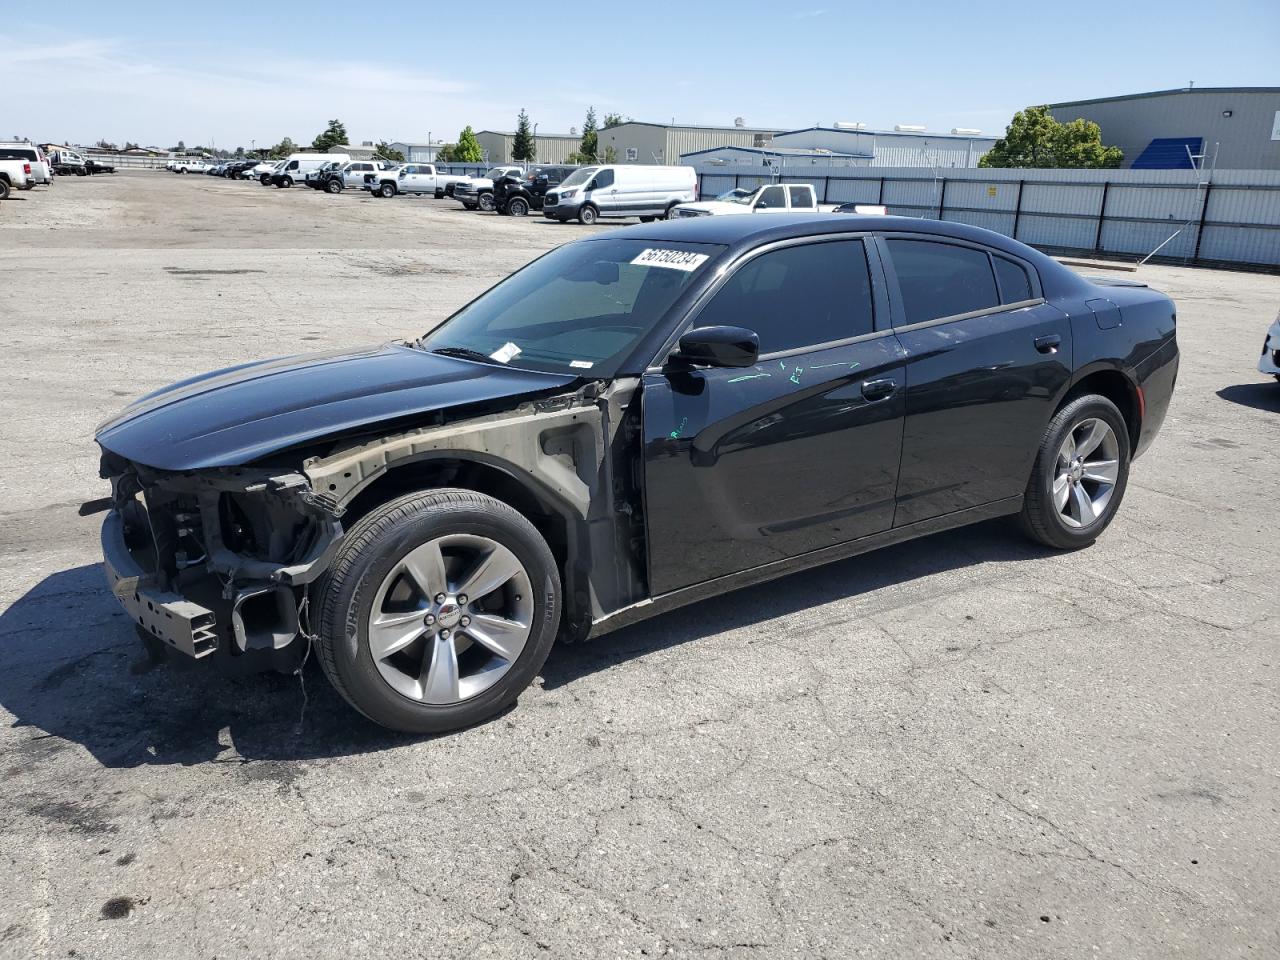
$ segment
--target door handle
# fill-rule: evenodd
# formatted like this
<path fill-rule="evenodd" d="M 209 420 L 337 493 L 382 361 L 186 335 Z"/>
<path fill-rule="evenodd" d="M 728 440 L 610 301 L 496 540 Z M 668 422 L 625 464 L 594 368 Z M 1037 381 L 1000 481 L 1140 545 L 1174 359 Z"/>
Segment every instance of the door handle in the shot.
<path fill-rule="evenodd" d="M 1056 353 L 1058 348 L 1061 344 L 1061 336 L 1053 334 L 1035 338 L 1034 343 L 1035 349 L 1044 354 L 1051 354 Z"/>
<path fill-rule="evenodd" d="M 862 382 L 861 387 L 862 396 L 869 401 L 874 402 L 886 399 L 892 395 L 897 389 L 897 382 L 892 379 L 881 379 Z"/>

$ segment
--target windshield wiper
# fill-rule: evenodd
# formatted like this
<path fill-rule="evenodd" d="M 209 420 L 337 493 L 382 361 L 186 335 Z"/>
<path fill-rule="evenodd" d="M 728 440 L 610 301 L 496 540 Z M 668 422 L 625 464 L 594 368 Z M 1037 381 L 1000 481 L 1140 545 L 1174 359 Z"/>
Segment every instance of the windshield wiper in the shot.
<path fill-rule="evenodd" d="M 505 366 L 482 352 L 464 347 L 449 346 L 432 349 L 428 352 L 439 355 L 467 359 L 492 364 Z"/>

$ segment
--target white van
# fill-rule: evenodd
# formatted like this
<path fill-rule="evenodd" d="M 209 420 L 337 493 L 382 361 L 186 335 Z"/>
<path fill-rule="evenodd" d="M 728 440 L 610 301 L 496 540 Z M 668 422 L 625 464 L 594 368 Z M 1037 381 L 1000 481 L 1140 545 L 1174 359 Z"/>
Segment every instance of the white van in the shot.
<path fill-rule="evenodd" d="M 28 141 L 0 142 L 0 159 L 21 160 L 31 163 L 31 178 L 35 183 L 44 184 L 52 184 L 52 163 L 38 146 Z"/>
<path fill-rule="evenodd" d="M 686 166 L 615 165 L 592 165 L 577 170 L 545 196 L 543 212 L 545 217 L 563 222 L 574 218 L 585 224 L 595 223 L 598 218 L 638 217 L 643 222 L 668 218 L 673 207 L 697 200 L 697 181 L 695 169 Z"/>
<path fill-rule="evenodd" d="M 306 173 L 317 169 L 324 164 L 334 161 L 346 162 L 351 160 L 350 155 L 339 153 L 295 153 L 285 159 L 283 166 L 269 174 L 268 182 L 279 188 L 291 187 L 295 181 L 302 181 Z"/>

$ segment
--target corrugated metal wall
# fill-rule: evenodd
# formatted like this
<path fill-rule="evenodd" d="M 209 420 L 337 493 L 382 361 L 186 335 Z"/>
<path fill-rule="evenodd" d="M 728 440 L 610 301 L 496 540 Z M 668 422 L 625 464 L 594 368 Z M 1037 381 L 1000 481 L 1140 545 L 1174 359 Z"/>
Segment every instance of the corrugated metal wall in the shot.
<path fill-rule="evenodd" d="M 939 170 L 934 177 L 919 168 L 815 168 L 802 174 L 784 170 L 783 181 L 813 183 L 824 203 L 861 202 L 886 204 L 891 214 L 935 218 L 972 224 L 1012 236 L 1026 243 L 1054 250 L 1143 257 L 1166 241 L 1158 256 L 1177 260 L 1280 266 L 1280 171 L 1215 171 L 1210 178 L 1196 171 L 1102 170 Z M 710 197 L 739 185 L 750 188 L 767 181 L 755 166 L 708 166 L 696 164 L 702 197 Z"/>

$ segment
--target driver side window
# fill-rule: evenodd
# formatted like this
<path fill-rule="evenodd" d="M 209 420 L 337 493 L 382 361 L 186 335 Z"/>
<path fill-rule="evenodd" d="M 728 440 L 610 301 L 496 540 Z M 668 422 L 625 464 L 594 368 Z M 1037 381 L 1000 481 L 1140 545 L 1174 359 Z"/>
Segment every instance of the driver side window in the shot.
<path fill-rule="evenodd" d="M 615 183 L 614 171 L 609 169 L 605 169 L 598 172 L 594 178 L 596 189 L 603 189 L 611 186 Z"/>
<path fill-rule="evenodd" d="M 765 188 L 762 192 L 760 197 L 756 205 L 756 209 L 771 209 L 786 208 L 786 203 L 785 191 L 782 186 L 774 185 Z"/>
<path fill-rule="evenodd" d="M 726 325 L 744 327 L 758 334 L 761 355 L 821 345 L 873 332 L 872 281 L 862 240 L 841 240 L 784 247 L 756 256 L 734 272 L 695 319 L 695 326 Z"/>

